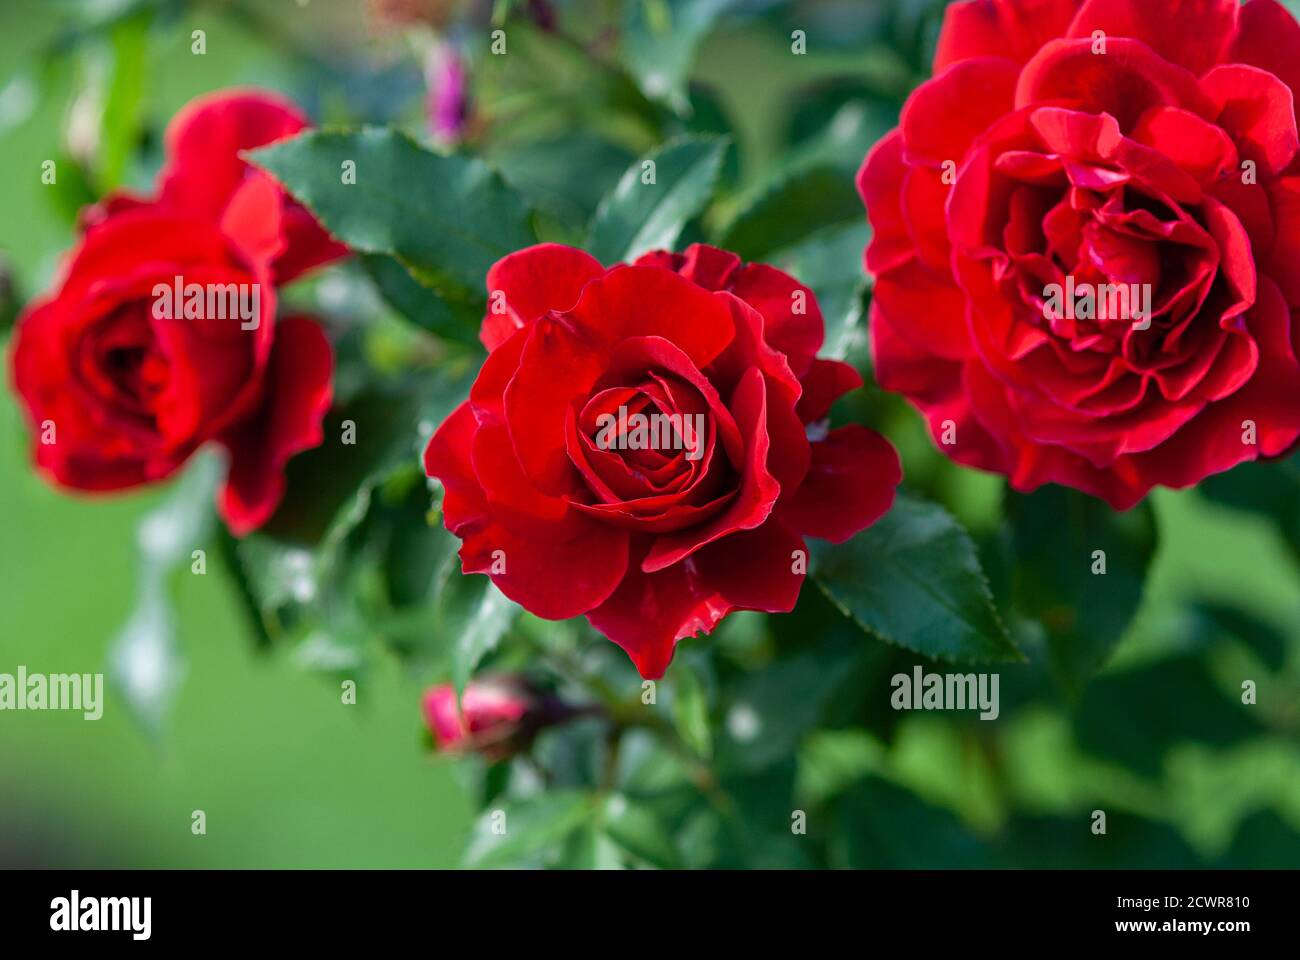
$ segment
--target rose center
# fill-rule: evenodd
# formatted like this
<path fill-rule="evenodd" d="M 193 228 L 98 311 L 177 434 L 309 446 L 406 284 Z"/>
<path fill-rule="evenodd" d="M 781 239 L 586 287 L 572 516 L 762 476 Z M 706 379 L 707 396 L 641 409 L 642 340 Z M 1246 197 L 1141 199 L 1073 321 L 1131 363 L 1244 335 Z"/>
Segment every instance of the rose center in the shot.
<path fill-rule="evenodd" d="M 160 353 L 147 319 L 148 304 L 142 301 L 122 305 L 85 334 L 80 355 L 80 372 L 83 383 L 102 399 L 132 413 L 147 415 L 153 410 L 157 399 L 167 385 L 169 374 L 167 362 Z"/>

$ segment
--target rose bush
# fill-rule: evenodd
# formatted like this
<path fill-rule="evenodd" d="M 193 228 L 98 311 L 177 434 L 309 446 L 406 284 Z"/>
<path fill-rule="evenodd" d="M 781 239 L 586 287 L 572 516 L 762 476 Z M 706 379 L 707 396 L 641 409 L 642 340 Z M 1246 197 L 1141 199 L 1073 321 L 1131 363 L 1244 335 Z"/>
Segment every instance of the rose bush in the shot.
<path fill-rule="evenodd" d="M 653 253 L 608 270 L 582 250 L 544 243 L 507 256 L 486 277 L 492 301 L 481 330 L 489 355 L 469 395 L 434 435 L 425 454 L 426 471 L 443 483 L 446 527 L 464 541 L 460 554 L 465 573 L 487 573 L 506 596 L 547 620 L 582 615 L 627 652 L 645 678 L 661 677 L 680 638 L 711 630 L 731 609 L 790 611 L 807 571 L 804 535 L 842 542 L 887 511 L 901 476 L 898 458 L 886 439 L 858 424 L 827 431 L 823 423 L 834 400 L 862 383 L 850 365 L 816 358 L 824 327 L 812 292 L 781 271 L 699 244 L 681 254 Z M 601 426 L 621 408 L 648 414 L 699 416 L 704 426 L 695 456 L 682 445 L 601 444 Z"/>
<path fill-rule="evenodd" d="M 22 782 L 15 825 L 67 778 L 97 801 L 79 821 L 61 802 L 32 821 L 73 839 L 119 823 L 133 842 L 95 846 L 98 860 L 444 867 L 454 845 L 470 868 L 1283 868 L 1300 864 L 1294 797 L 1277 787 L 1297 769 L 1295 557 L 1300 556 L 1300 452 L 1282 464 L 1252 461 L 1120 511 L 1073 483 L 1125 505 L 1154 482 L 1180 483 L 1244 457 L 1267 461 L 1293 437 L 1293 24 L 1275 3 L 903 0 L 597 4 L 388 2 L 382 24 L 355 4 L 40 4 L 44 17 L 10 17 L 12 76 L 0 98 L 7 217 L 0 219 L 0 336 L 13 336 L 15 403 L 43 473 L 67 489 L 118 489 L 170 478 L 102 512 L 51 494 L 7 460 L 6 660 L 44 671 L 105 669 L 104 718 Z M 195 843 L 176 830 L 175 798 L 207 797 L 226 780 L 269 825 Z M 330 117 L 314 130 L 292 104 L 255 92 L 214 93 L 186 106 L 162 135 L 176 93 L 253 78 L 283 86 Z M 144 739 L 181 748 L 161 796 L 147 770 L 125 780 L 102 757 Z M 175 281 L 262 293 L 252 321 L 193 314 Z M 1150 288 L 1151 317 L 1098 316 L 1069 291 Z M 80 843 L 12 845 L 0 828 L 0 857 L 75 867 Z M 40 760 L 19 725 L 0 724 L 0 754 Z M 1082 842 L 1095 809 L 1119 810 L 1110 841 Z M 317 282 L 285 286 L 344 251 L 353 254 Z M 76 247 L 53 284 L 46 271 L 52 249 Z M 934 450 L 906 395 L 933 418 Z"/>
<path fill-rule="evenodd" d="M 944 452 L 961 463 L 1005 474 L 1018 491 L 1055 481 L 1101 497 L 1120 510 L 1134 505 L 1155 486 L 1185 487 L 1246 460 L 1282 456 L 1300 438 L 1300 332 L 1300 172 L 1294 94 L 1300 87 L 1300 26 L 1275 0 L 1203 0 L 968 0 L 948 7 L 934 62 L 934 77 L 912 92 L 896 129 L 872 150 L 860 171 L 859 188 L 875 232 L 865 259 L 875 279 L 871 332 L 877 379 L 921 408 Z M 1068 280 L 1082 285 L 1139 284 L 1152 293 L 1149 328 L 1125 316 L 1095 319 L 1049 308 L 1047 289 Z"/>
<path fill-rule="evenodd" d="M 204 443 L 218 441 L 230 455 L 229 473 L 218 502 L 230 530 L 242 535 L 266 522 L 282 498 L 284 463 L 296 453 L 321 443 L 321 422 L 331 399 L 332 349 L 320 328 L 307 316 L 276 317 L 276 286 L 345 252 L 265 174 L 246 165 L 238 152 L 294 134 L 306 125 L 296 108 L 264 94 L 235 92 L 196 100 L 176 117 L 167 133 L 167 157 L 154 199 L 116 193 L 82 214 L 83 234 L 53 293 L 30 304 L 19 321 L 11 355 L 11 378 L 32 425 L 35 461 L 45 476 L 62 487 L 84 491 L 120 490 L 169 477 Z M 159 311 L 157 290 L 177 288 L 178 284 L 243 291 L 259 313 L 255 318 L 187 316 L 179 301 Z"/>

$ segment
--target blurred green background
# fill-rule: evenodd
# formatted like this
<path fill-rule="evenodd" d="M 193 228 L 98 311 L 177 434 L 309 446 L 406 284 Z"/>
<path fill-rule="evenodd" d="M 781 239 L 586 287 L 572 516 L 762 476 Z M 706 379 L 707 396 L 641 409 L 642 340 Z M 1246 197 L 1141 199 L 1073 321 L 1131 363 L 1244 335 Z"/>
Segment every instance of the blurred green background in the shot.
<path fill-rule="evenodd" d="M 1300 567 L 1273 517 L 1230 509 L 1193 490 L 1153 497 L 1161 542 L 1140 611 L 1097 688 L 1117 751 L 1084 750 L 1064 713 L 1046 706 L 1005 707 L 996 765 L 968 724 L 935 715 L 904 715 L 885 743 L 872 731 L 818 731 L 801 757 L 804 778 L 870 775 L 909 792 L 860 794 L 860 816 L 879 817 L 882 831 L 910 829 L 945 838 L 928 865 L 962 865 L 963 838 L 997 835 L 1014 815 L 1024 826 L 1011 837 L 1035 863 L 1033 817 L 1046 826 L 1102 806 L 1153 827 L 1112 862 L 1148 865 L 1300 865 Z M 419 694 L 428 680 L 392 658 L 382 659 L 360 682 L 357 706 L 342 705 L 336 682 L 301 669 L 286 650 L 257 650 L 222 565 L 212 562 L 205 577 L 180 576 L 175 609 L 183 672 L 170 710 L 160 724 L 141 722 L 114 689 L 98 723 L 59 713 L 0 713 L 0 866 L 438 867 L 454 865 L 469 835 L 474 803 L 455 763 L 430 757 L 419 717 Z M 370 32 L 358 1 L 168 3 L 146 32 L 147 57 L 130 55 L 138 34 L 111 30 L 64 56 L 69 26 L 107 16 L 124 4 L 7 0 L 0 14 L 0 247 L 23 297 L 44 289 L 73 236 L 69 212 L 87 196 L 65 177 L 57 189 L 40 185 L 40 162 L 76 151 L 79 110 L 112 108 L 115 96 L 137 102 L 138 123 L 120 175 L 127 184 L 147 185 L 166 119 L 196 94 L 235 84 L 281 88 L 321 118 L 421 121 L 409 95 L 421 77 Z M 138 580 L 137 524 L 165 493 L 161 491 L 91 501 L 54 492 L 31 473 L 21 415 L 5 391 L 0 408 L 0 671 L 107 671 L 108 650 L 134 606 Z M 901 26 L 920 50 L 932 39 L 938 3 L 901 0 L 878 4 L 748 4 L 746 16 L 724 21 L 708 36 L 692 78 L 715 94 L 738 137 L 737 195 L 785 160 L 799 116 L 792 92 L 825 80 L 828 102 L 842 100 L 844 87 L 874 91 L 862 136 L 868 144 L 891 124 L 898 101 L 924 74 L 924 55 L 897 52 Z M 917 418 L 903 410 L 888 431 L 928 492 L 939 491 L 977 537 L 993 535 L 999 482 L 935 459 Z M 1217 737 L 1214 726 L 1187 737 L 1188 714 L 1233 697 L 1237 676 L 1257 677 L 1267 720 L 1253 737 Z M 1207 624 L 1187 611 L 1211 605 L 1249 613 L 1261 630 Z M 339 74 L 327 85 L 313 50 L 390 86 L 358 87 Z M 1143 665 L 1184 655 L 1198 655 L 1185 687 L 1162 668 L 1143 680 Z M 800 59 L 789 56 L 789 31 L 806 23 L 814 37 L 836 36 Z M 1144 756 L 1125 763 L 1122 741 L 1162 742 L 1154 770 Z M 484 84 L 482 109 L 508 115 L 513 100 Z M 206 29 L 207 54 L 190 55 L 190 30 Z M 207 813 L 207 835 L 191 835 L 191 811 Z M 488 155 L 512 167 L 508 135 Z M 111 73 L 122 62 L 143 65 L 136 77 Z M 106 99 L 83 98 L 114 76 Z M 550 195 L 558 208 L 587 199 Z M 835 29 L 846 15 L 861 33 Z M 1118 696 L 1128 712 L 1105 712 Z"/>

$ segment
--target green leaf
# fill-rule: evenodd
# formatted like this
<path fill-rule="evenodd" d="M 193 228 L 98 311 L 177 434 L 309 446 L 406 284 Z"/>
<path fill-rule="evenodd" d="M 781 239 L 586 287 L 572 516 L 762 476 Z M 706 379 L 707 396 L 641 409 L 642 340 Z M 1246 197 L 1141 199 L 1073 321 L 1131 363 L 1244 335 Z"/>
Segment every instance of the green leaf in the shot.
<path fill-rule="evenodd" d="M 568 837 L 554 867 L 567 870 L 623 870 L 626 858 L 617 844 L 593 822 L 581 826 Z"/>
<path fill-rule="evenodd" d="M 399 475 L 387 483 L 369 517 L 363 539 L 374 541 L 385 586 L 382 616 L 376 626 L 400 655 L 432 654 L 449 658 L 452 678 L 458 691 L 462 691 L 483 659 L 495 650 L 518 616 L 520 608 L 501 594 L 486 575 L 462 575 L 459 556 L 460 540 L 444 529 L 436 510 L 430 510 L 430 494 L 422 470 L 413 476 Z"/>
<path fill-rule="evenodd" d="M 998 847 L 1003 859 L 999 866 L 1041 870 L 1092 869 L 1126 870 L 1141 869 L 1189 870 L 1208 866 L 1171 825 L 1124 812 L 1112 812 L 1108 817 L 1105 836 L 1093 835 L 1089 828 L 1091 820 L 1083 816 L 1063 817 L 1017 816 L 1006 825 L 1005 842 Z"/>
<path fill-rule="evenodd" d="M 413 395 L 395 395 L 385 391 L 372 391 L 331 412 L 324 422 L 324 443 L 292 459 L 286 469 L 287 491 L 279 509 L 262 530 L 280 540 L 310 546 L 320 543 L 343 517 L 350 516 L 358 520 L 365 514 L 374 485 L 405 459 L 413 463 L 417 453 L 419 407 Z"/>
<path fill-rule="evenodd" d="M 866 340 L 864 297 L 869 283 L 862 266 L 863 252 L 871 236 L 870 226 L 864 218 L 856 222 L 836 225 L 822 229 L 773 257 L 771 261 L 813 290 L 824 318 L 825 337 L 820 356 L 833 359 L 843 359 L 864 351 Z"/>
<path fill-rule="evenodd" d="M 723 136 L 734 142 L 738 141 L 736 126 L 728 110 L 720 98 L 715 88 L 699 84 L 692 84 L 688 90 L 689 114 L 686 118 L 675 117 L 666 125 L 667 133 L 663 139 L 686 134 Z M 725 152 L 718 187 L 718 191 L 726 191 L 734 188 L 741 178 L 741 159 L 738 150 L 732 149 Z"/>
<path fill-rule="evenodd" d="M 99 201 L 99 194 L 92 182 L 91 172 L 75 157 L 66 151 L 59 151 L 51 158 L 56 165 L 56 184 L 40 192 L 47 198 L 56 214 L 69 224 L 75 224 L 84 208 Z"/>
<path fill-rule="evenodd" d="M 718 244 L 749 261 L 763 260 L 771 252 L 793 244 L 819 229 L 839 223 L 860 221 L 863 216 L 852 180 L 831 165 L 818 165 L 781 174 L 738 211 L 721 231 Z"/>
<path fill-rule="evenodd" d="M 14 325 L 19 315 L 22 301 L 21 294 L 15 289 L 15 279 L 11 263 L 7 257 L 0 253 L 0 336 L 6 335 Z"/>
<path fill-rule="evenodd" d="M 833 827 L 832 859 L 835 866 L 851 869 L 951 869 L 987 868 L 994 865 L 994 852 L 969 832 L 955 816 L 946 810 L 932 806 L 900 787 L 874 777 L 868 777 L 845 793 L 832 807 Z"/>
<path fill-rule="evenodd" d="M 728 772 L 721 777 L 720 787 L 734 803 L 734 817 L 730 821 L 715 866 L 724 868 L 767 869 L 806 869 L 812 866 L 813 851 L 807 836 L 792 832 L 796 808 L 794 793 L 797 764 L 792 756 L 782 761 L 757 772 L 746 772 L 738 775 Z"/>
<path fill-rule="evenodd" d="M 498 166 L 508 183 L 517 188 L 535 209 L 577 229 L 579 242 L 601 200 L 613 188 L 634 157 L 632 152 L 593 132 L 571 129 L 560 135 L 508 144 L 494 150 L 489 159 Z"/>
<path fill-rule="evenodd" d="M 527 20 L 516 18 L 508 28 L 508 55 L 483 57 L 474 64 L 475 99 L 494 107 L 502 122 L 492 124 L 485 137 L 493 157 L 504 144 L 520 144 L 551 138 L 581 136 L 588 130 L 618 143 L 653 143 L 664 139 L 664 128 L 670 114 L 663 104 L 647 99 L 629 72 L 613 58 L 592 56 L 591 48 L 565 31 L 544 31 L 530 25 Z"/>
<path fill-rule="evenodd" d="M 745 674 L 727 691 L 724 728 L 719 745 L 720 762 L 728 769 L 751 771 L 762 769 L 788 758 L 821 720 L 831 697 L 847 677 L 852 663 L 838 651 L 821 649 L 783 658 L 766 665 L 763 669 Z"/>
<path fill-rule="evenodd" d="M 462 862 L 465 867 L 478 869 L 509 866 L 541 866 L 546 855 L 555 855 L 563 842 L 593 814 L 592 798 L 585 791 L 555 790 L 507 803 L 484 812 L 475 825 Z"/>
<path fill-rule="evenodd" d="M 143 111 L 147 68 L 148 36 L 153 12 L 146 10 L 120 21 L 110 29 L 111 71 L 106 93 L 100 128 L 101 141 L 98 153 L 98 186 L 103 193 L 120 185 L 131 153 L 137 146 L 143 127 Z"/>
<path fill-rule="evenodd" d="M 622 40 L 622 59 L 636 78 L 646 96 L 667 103 L 679 112 L 687 111 L 686 83 L 699 44 L 721 16 L 737 0 L 641 0 L 624 4 L 624 18 Z"/>
<path fill-rule="evenodd" d="M 813 573 L 818 584 L 839 609 L 868 632 L 886 641 L 934 659 L 959 662 L 1011 661 L 1023 659 L 1000 621 L 973 542 L 958 522 L 941 506 L 900 495 L 891 511 L 874 525 L 842 545 L 820 543 L 814 549 Z"/>
<path fill-rule="evenodd" d="M 1148 502 L 1125 513 L 1114 512 L 1105 502 L 1055 484 L 1027 495 L 1010 492 L 1007 499 L 1007 515 L 1012 527 L 1016 562 L 1013 577 L 1013 593 L 1017 608 L 1044 625 L 1052 669 L 1067 690 L 1076 694 L 1093 674 L 1102 667 L 1123 636 L 1140 603 L 1147 571 L 1156 547 L 1156 523 Z"/>
<path fill-rule="evenodd" d="M 788 111 L 785 139 L 789 149 L 797 150 L 811 143 L 823 142 L 848 133 L 849 117 L 867 127 L 876 140 L 898 124 L 899 110 L 890 100 L 900 91 L 904 97 L 909 92 L 910 82 L 903 76 L 899 91 L 884 91 L 880 83 L 854 76 L 837 76 L 818 80 L 793 94 Z M 898 80 L 898 74 L 887 70 L 886 87 Z M 848 162 L 860 164 L 865 154 L 864 150 L 856 159 L 850 157 Z M 873 142 L 864 144 L 869 149 Z"/>
<path fill-rule="evenodd" d="M 852 175 L 866 153 L 886 130 L 877 111 L 856 103 L 843 106 L 821 134 L 797 149 L 767 177 L 742 197 L 719 234 L 719 245 L 736 252 L 748 260 L 764 260 L 772 252 L 796 244 L 817 231 L 840 224 L 864 225 L 865 217 Z M 861 270 L 861 250 L 847 262 Z"/>
<path fill-rule="evenodd" d="M 443 365 L 435 372 L 390 383 L 375 384 L 335 408 L 324 421 L 324 443 L 291 459 L 286 470 L 287 488 L 283 502 L 263 531 L 285 541 L 309 545 L 318 544 L 341 519 L 363 517 L 373 488 L 400 467 L 419 467 L 421 453 L 429 435 L 467 394 L 470 381 L 477 370 L 476 357 L 467 357 Z"/>
<path fill-rule="evenodd" d="M 1231 847 L 1217 866 L 1224 869 L 1255 869 L 1294 870 L 1296 864 L 1300 862 L 1300 835 L 1293 826 L 1272 810 L 1262 810 L 1245 819 L 1239 826 Z"/>
<path fill-rule="evenodd" d="M 614 794 L 607 799 L 602 811 L 605 833 L 614 843 L 637 859 L 661 869 L 677 869 L 682 866 L 680 854 L 673 844 L 668 830 L 663 822 L 648 808 L 621 794 Z"/>
<path fill-rule="evenodd" d="M 1300 558 L 1300 452 L 1280 461 L 1244 463 L 1227 472 L 1206 478 L 1198 487 L 1200 493 L 1216 503 L 1263 517 L 1276 529 L 1293 552 Z"/>
<path fill-rule="evenodd" d="M 172 595 L 175 579 L 182 574 L 192 575 L 197 560 L 193 554 L 207 543 L 213 523 L 213 501 L 220 471 L 220 459 L 212 454 L 199 455 L 185 471 L 165 500 L 141 519 L 138 530 L 139 565 L 136 602 L 130 616 L 109 650 L 109 677 L 135 718 L 151 735 L 160 733 L 184 673 L 184 658 L 178 645 Z M 207 572 L 205 555 L 202 569 Z"/>
<path fill-rule="evenodd" d="M 430 522 L 431 495 L 418 456 L 432 428 L 465 396 L 465 375 L 449 366 L 435 373 L 374 387 L 343 404 L 326 419 L 324 444 L 289 461 L 285 501 L 266 526 L 226 551 L 237 586 L 244 586 L 258 637 L 267 642 L 294 644 L 298 662 L 314 669 L 351 670 L 365 663 L 374 639 L 382 640 L 399 655 L 440 654 L 468 624 L 449 617 L 445 631 L 439 628 L 441 608 L 427 601 L 444 562 L 455 553 L 449 535 Z"/>
<path fill-rule="evenodd" d="M 363 254 L 358 258 L 363 269 L 383 298 L 392 308 L 416 326 L 445 339 L 467 343 L 476 343 L 481 315 L 478 311 L 456 310 L 413 276 L 402 263 L 393 257 L 377 254 Z"/>
<path fill-rule="evenodd" d="M 320 599 L 322 582 L 328 576 L 335 554 L 328 551 L 314 551 L 302 546 L 286 543 L 262 534 L 254 534 L 235 543 L 229 559 L 238 582 L 246 585 L 255 615 L 255 634 L 261 643 L 285 640 L 311 615 L 311 608 Z"/>
<path fill-rule="evenodd" d="M 586 249 L 605 265 L 630 261 L 653 249 L 672 249 L 688 223 L 704 211 L 710 202 L 729 140 L 720 137 L 688 135 L 671 141 L 629 167 L 611 193 L 602 201 L 593 219 Z M 643 182 L 644 163 L 654 162 L 654 183 Z"/>
<path fill-rule="evenodd" d="M 418 468 L 408 474 L 409 489 L 381 497 L 376 512 L 383 528 L 371 533 L 378 544 L 376 551 L 386 585 L 386 598 L 391 607 L 399 611 L 425 611 L 430 605 L 431 596 L 443 582 L 450 559 L 459 548 L 461 542 L 445 530 L 433 505 L 429 482 Z"/>
<path fill-rule="evenodd" d="M 274 639 L 269 631 L 263 615 L 260 592 L 251 577 L 252 571 L 240 558 L 240 541 L 232 535 L 224 525 L 219 525 L 216 536 L 219 555 L 235 588 L 236 598 L 243 611 L 257 647 L 264 650 L 271 647 Z"/>
<path fill-rule="evenodd" d="M 697 671 L 691 664 L 684 660 L 674 666 L 671 679 L 673 696 L 671 710 L 674 724 L 680 736 L 695 753 L 707 759 L 712 753 L 712 738 L 709 725 L 708 692 Z"/>
<path fill-rule="evenodd" d="M 449 560 L 446 577 L 435 598 L 438 633 L 452 639 L 452 677 L 458 692 L 462 691 L 485 656 L 496 648 L 518 614 L 519 608 L 495 587 L 486 575 L 461 574 L 459 558 L 453 553 Z"/>
<path fill-rule="evenodd" d="M 477 307 L 486 301 L 483 282 L 490 266 L 502 257 L 535 242 L 530 213 L 523 201 L 496 172 L 474 157 L 435 154 L 401 132 L 389 129 L 365 128 L 359 131 L 315 130 L 252 152 L 248 158 L 275 176 L 301 202 L 311 209 L 334 235 L 360 253 L 386 254 L 400 260 L 413 276 L 452 306 Z M 355 183 L 345 182 L 346 164 L 355 165 Z"/>
<path fill-rule="evenodd" d="M 857 781 L 880 768 L 884 747 L 863 729 L 819 731 L 810 736 L 800 751 L 797 790 L 799 798 L 817 806 L 823 805 Z"/>
<path fill-rule="evenodd" d="M 1165 756 L 1178 744 L 1193 742 L 1223 748 L 1259 734 L 1264 729 L 1252 707 L 1246 707 L 1222 690 L 1202 659 L 1191 656 L 1177 656 L 1098 678 L 1084 692 L 1075 721 L 1080 746 L 1095 755 L 1114 759 L 1149 777 L 1160 774 Z"/>
<path fill-rule="evenodd" d="M 1270 624 L 1245 611 L 1221 604 L 1205 602 L 1195 605 L 1193 613 L 1206 621 L 1214 631 L 1235 637 L 1245 643 L 1264 665 L 1274 671 L 1280 671 L 1284 667 L 1287 654 L 1287 642 L 1285 637 Z"/>

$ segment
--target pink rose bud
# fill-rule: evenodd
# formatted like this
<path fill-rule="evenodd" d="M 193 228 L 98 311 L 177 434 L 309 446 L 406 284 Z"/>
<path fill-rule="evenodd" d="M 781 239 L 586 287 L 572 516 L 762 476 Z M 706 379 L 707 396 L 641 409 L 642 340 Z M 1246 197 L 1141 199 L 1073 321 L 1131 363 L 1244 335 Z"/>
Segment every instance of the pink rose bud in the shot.
<path fill-rule="evenodd" d="M 470 106 L 467 88 L 467 71 L 463 59 L 451 44 L 443 44 L 430 54 L 426 67 L 426 79 L 428 90 L 427 108 L 430 131 L 440 141 L 450 144 L 458 142 L 465 136 L 470 117 Z"/>
<path fill-rule="evenodd" d="M 454 685 L 443 684 L 426 691 L 423 702 L 424 718 L 440 752 L 478 752 L 492 759 L 503 759 L 525 748 L 542 728 L 568 718 L 574 711 L 553 697 L 536 690 L 525 679 L 507 676 L 490 678 L 468 684 L 463 693 L 459 712 Z"/>

